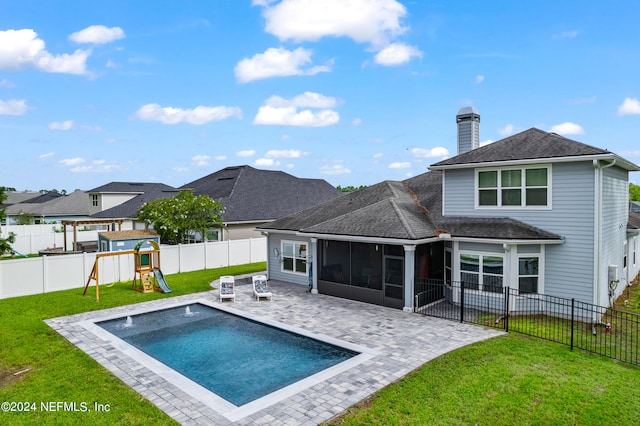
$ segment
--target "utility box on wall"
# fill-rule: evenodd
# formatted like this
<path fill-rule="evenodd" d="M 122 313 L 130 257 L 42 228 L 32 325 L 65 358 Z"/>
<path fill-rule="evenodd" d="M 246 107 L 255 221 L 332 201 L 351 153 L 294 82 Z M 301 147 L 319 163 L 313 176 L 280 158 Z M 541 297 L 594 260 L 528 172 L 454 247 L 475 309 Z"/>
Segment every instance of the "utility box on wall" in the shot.
<path fill-rule="evenodd" d="M 618 265 L 609 265 L 608 268 L 608 279 L 609 283 L 614 282 L 618 282 L 619 280 L 618 269 Z"/>

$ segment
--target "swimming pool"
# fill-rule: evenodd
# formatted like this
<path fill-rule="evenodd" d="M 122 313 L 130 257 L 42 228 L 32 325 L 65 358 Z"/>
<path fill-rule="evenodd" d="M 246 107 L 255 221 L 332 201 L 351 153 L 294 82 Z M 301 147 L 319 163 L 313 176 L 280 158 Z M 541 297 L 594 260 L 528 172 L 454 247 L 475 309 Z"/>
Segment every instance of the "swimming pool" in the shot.
<path fill-rule="evenodd" d="M 78 322 L 77 324 L 101 339 L 108 342 L 117 350 L 143 367 L 147 368 L 192 397 L 197 399 L 229 420 L 236 421 L 283 400 L 352 368 L 378 355 L 377 351 L 328 336 L 284 324 L 221 304 L 202 299 L 195 299 L 165 306 L 161 309 L 149 307 L 133 309 L 123 317 L 122 313 Z M 312 340 L 315 348 L 307 351 L 317 354 L 339 355 L 331 361 L 316 359 L 310 363 L 302 360 L 303 355 L 283 356 L 284 363 L 310 364 L 312 368 L 302 372 L 296 370 L 293 375 L 279 382 L 273 379 L 286 369 L 272 365 L 277 361 L 261 362 L 259 356 L 265 354 L 269 340 L 281 340 L 296 342 L 293 347 Z M 232 348 L 207 349 L 207 345 L 199 348 L 195 341 L 220 340 L 225 338 L 224 333 L 215 338 L 204 329 L 224 320 L 236 324 L 244 324 L 255 331 L 232 339 L 236 343 L 243 341 L 249 342 L 249 358 L 242 359 Z M 253 381 L 261 384 L 255 389 L 235 385 L 242 380 Z M 204 364 L 204 378 L 192 377 L 190 369 L 199 370 Z M 248 367 L 239 377 L 234 377 L 235 371 Z M 192 337 L 185 337 L 184 331 L 191 327 Z M 268 332 L 267 340 L 255 338 Z"/>
<path fill-rule="evenodd" d="M 358 352 L 268 325 L 198 303 L 99 322 L 97 325 L 237 406 L 243 405 L 356 356 Z"/>

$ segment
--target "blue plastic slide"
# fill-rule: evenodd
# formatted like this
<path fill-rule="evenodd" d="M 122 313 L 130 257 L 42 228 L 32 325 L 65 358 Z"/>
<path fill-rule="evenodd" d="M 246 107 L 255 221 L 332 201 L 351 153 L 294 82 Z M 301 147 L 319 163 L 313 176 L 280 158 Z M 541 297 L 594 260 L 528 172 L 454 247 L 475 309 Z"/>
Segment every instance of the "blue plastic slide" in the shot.
<path fill-rule="evenodd" d="M 172 290 L 167 284 L 163 274 L 160 269 L 157 269 L 153 271 L 157 281 L 158 285 L 164 293 L 170 293 L 173 291 Z"/>

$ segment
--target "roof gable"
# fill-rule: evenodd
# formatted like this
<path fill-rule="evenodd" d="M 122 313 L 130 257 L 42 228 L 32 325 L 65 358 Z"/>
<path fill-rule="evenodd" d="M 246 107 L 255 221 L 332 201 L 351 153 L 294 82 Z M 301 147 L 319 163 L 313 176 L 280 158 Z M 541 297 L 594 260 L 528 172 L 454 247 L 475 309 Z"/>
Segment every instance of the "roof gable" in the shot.
<path fill-rule="evenodd" d="M 570 157 L 575 157 L 613 154 L 606 150 L 598 148 L 573 140 L 564 137 L 554 133 L 546 132 L 536 128 L 532 128 L 522 132 L 503 139 L 431 165 L 431 169 L 445 168 L 444 166 L 512 161 L 519 160 L 548 159 Z"/>

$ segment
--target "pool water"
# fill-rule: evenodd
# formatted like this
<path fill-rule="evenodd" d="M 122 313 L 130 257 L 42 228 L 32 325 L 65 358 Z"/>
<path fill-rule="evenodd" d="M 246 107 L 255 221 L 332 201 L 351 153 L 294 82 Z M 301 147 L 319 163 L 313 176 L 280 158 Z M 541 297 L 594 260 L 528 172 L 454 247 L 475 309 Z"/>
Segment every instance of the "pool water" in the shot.
<path fill-rule="evenodd" d="M 358 352 L 300 335 L 200 304 L 191 304 L 133 316 L 97 322 L 99 326 L 197 383 L 237 406 L 243 405 L 356 356 Z"/>

